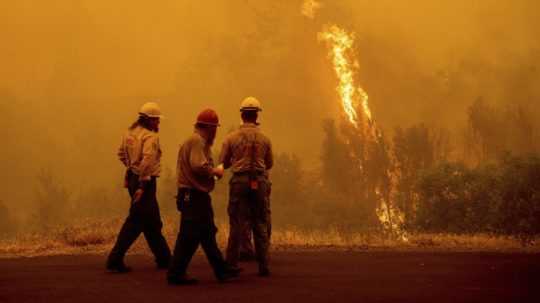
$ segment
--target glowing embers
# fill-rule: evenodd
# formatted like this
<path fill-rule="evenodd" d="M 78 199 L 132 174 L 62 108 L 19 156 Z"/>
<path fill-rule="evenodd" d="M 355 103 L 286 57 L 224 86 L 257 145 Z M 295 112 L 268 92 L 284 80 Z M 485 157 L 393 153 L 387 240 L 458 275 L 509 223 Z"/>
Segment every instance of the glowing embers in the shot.
<path fill-rule="evenodd" d="M 390 233 L 394 237 L 399 240 L 404 242 L 408 242 L 408 236 L 406 231 L 402 229 L 402 225 L 404 220 L 404 214 L 386 201 L 381 198 L 378 206 L 375 211 L 379 221 L 384 229 Z M 376 191 L 378 195 L 378 190 L 376 190 Z"/>

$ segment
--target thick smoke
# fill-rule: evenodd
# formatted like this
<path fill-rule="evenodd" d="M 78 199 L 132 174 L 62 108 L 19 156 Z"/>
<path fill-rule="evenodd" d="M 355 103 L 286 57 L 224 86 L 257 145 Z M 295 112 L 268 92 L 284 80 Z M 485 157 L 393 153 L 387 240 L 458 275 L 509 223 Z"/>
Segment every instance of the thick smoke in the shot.
<path fill-rule="evenodd" d="M 114 153 L 121 134 L 135 118 L 139 105 L 148 100 L 158 101 L 169 118 L 162 123 L 161 132 L 165 166 L 173 167 L 178 143 L 190 132 L 196 112 L 211 106 L 221 115 L 223 128 L 218 135 L 217 149 L 228 128 L 238 125 L 238 103 L 247 95 L 257 96 L 263 102 L 262 127 L 274 140 L 276 151 L 295 153 L 305 167 L 318 167 L 323 136 L 322 120 L 339 117 L 340 109 L 335 90 L 336 81 L 325 49 L 317 40 L 317 32 L 332 19 L 357 33 L 356 50 L 360 70 L 358 79 L 370 96 L 372 112 L 380 127 L 390 132 L 396 127 L 424 123 L 430 127 L 443 127 L 457 137 L 468 124 L 468 107 L 480 98 L 486 105 L 501 107 L 523 106 L 532 117 L 533 129 L 539 129 L 540 64 L 540 8 L 537 1 L 389 1 L 328 1 L 321 3 L 314 1 L 306 13 L 316 15 L 312 20 L 298 13 L 305 1 L 172 1 L 162 1 L 158 4 L 131 1 L 77 0 L 31 1 L 4 1 L 0 6 L 0 32 L 3 39 L 0 55 L 2 70 L 0 77 L 0 127 L 3 140 L 0 200 L 13 213 L 32 214 L 41 176 L 51 176 L 48 182 L 57 183 L 74 195 L 84 195 L 91 188 L 97 192 L 112 191 L 119 186 L 122 172 Z"/>

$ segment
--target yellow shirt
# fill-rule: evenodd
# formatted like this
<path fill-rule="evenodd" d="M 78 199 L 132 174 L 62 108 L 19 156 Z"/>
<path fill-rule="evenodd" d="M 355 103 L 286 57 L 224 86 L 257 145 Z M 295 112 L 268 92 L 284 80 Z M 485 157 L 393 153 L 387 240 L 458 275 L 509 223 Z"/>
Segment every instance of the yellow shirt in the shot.
<path fill-rule="evenodd" d="M 214 189 L 215 183 L 214 177 L 212 172 L 214 165 L 211 153 L 211 146 L 207 144 L 205 139 L 196 131 L 192 136 L 191 136 L 180 146 L 177 163 L 177 186 L 180 188 L 191 188 L 206 192 L 210 192 Z"/>
<path fill-rule="evenodd" d="M 118 151 L 118 156 L 121 162 L 130 170 L 139 176 L 139 180 L 143 181 L 150 180 L 151 177 L 155 176 L 159 176 L 161 169 L 160 161 L 162 154 L 160 146 L 158 133 L 147 129 L 141 126 L 138 126 L 133 129 L 128 131 L 122 138 L 121 144 Z"/>
<path fill-rule="evenodd" d="M 223 144 L 219 160 L 223 165 L 225 169 L 230 167 L 233 173 L 237 173 L 254 171 L 266 174 L 268 170 L 272 168 L 273 162 L 272 146 L 270 141 L 260 130 L 257 125 L 250 123 L 243 123 L 239 129 L 229 134 L 226 138 Z"/>

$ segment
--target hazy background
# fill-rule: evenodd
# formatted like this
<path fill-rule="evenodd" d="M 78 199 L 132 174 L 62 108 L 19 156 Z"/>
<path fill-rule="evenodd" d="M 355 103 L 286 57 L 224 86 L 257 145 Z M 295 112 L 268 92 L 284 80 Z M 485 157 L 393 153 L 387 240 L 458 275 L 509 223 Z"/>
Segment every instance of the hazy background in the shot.
<path fill-rule="evenodd" d="M 540 124 L 540 64 L 540 1 L 455 0 L 375 1 L 346 0 L 325 1 L 315 20 L 308 19 L 300 14 L 301 0 L 145 1 L 68 0 L 32 1 L 4 1 L 0 3 L 0 133 L 1 139 L 0 199 L 13 213 L 22 214 L 34 206 L 37 176 L 44 170 L 76 194 L 90 187 L 111 191 L 120 187 L 123 170 L 115 155 L 120 136 L 134 119 L 141 104 L 147 101 L 158 101 L 167 119 L 162 122 L 160 133 L 165 167 L 174 168 L 178 144 L 190 133 L 196 114 L 205 107 L 212 107 L 219 113 L 222 126 L 216 144 L 218 149 L 227 130 L 239 123 L 238 103 L 246 96 L 253 95 L 260 99 L 264 108 L 261 119 L 263 129 L 273 140 L 276 152 L 295 153 L 305 167 L 318 167 L 323 134 L 321 123 L 324 119 L 338 117 L 341 109 L 335 89 L 336 81 L 324 44 L 317 41 L 317 34 L 325 24 L 336 23 L 355 34 L 359 69 L 358 80 L 369 95 L 373 114 L 380 127 L 389 132 L 396 126 L 408 126 L 422 122 L 431 127 L 443 127 L 458 135 L 467 124 L 467 108 L 481 96 L 486 103 L 504 107 L 519 104 L 535 117 L 535 130 Z"/>

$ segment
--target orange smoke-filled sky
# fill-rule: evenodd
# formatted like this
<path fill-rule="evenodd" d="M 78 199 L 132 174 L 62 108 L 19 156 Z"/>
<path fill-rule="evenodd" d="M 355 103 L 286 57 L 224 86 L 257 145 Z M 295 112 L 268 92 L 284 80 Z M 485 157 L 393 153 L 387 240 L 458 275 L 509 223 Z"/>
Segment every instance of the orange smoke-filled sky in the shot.
<path fill-rule="evenodd" d="M 317 165 L 322 138 L 321 120 L 339 117 L 341 109 L 335 89 L 337 83 L 325 45 L 317 40 L 317 33 L 327 24 L 335 23 L 356 34 L 355 51 L 358 61 L 357 79 L 369 95 L 374 119 L 387 131 L 398 125 L 409 125 L 420 122 L 457 131 L 466 124 L 466 107 L 480 96 L 493 103 L 505 104 L 524 103 L 536 109 L 540 90 L 538 66 L 540 62 L 540 5 L 538 1 L 464 1 L 389 1 L 319 1 L 322 5 L 312 20 L 301 14 L 302 1 L 268 0 L 176 1 L 34 0 L 0 2 L 0 108 L 3 118 L 0 127 L 5 143 L 0 155 L 5 169 L 0 174 L 1 194 L 8 199 L 19 195 L 18 186 L 33 179 L 39 169 L 49 167 L 69 181 L 107 184 L 116 179 L 121 169 L 114 155 L 120 135 L 135 118 L 138 107 L 145 101 L 158 100 L 168 119 L 162 123 L 161 136 L 165 153 L 164 166 L 174 167 L 177 144 L 190 132 L 196 113 L 206 107 L 214 107 L 221 117 L 223 127 L 217 141 L 217 150 L 226 130 L 238 124 L 238 106 L 242 98 L 252 94 L 263 102 L 262 127 L 273 139 L 277 151 L 297 153 L 307 165 Z"/>

